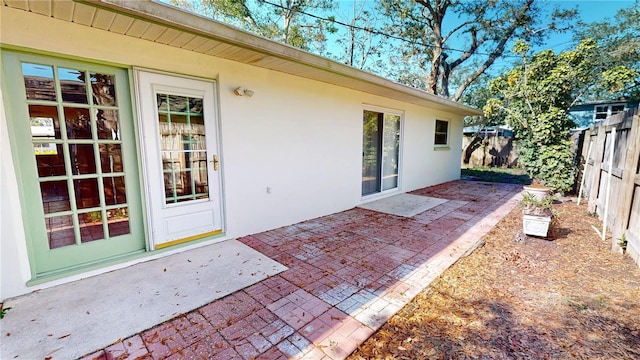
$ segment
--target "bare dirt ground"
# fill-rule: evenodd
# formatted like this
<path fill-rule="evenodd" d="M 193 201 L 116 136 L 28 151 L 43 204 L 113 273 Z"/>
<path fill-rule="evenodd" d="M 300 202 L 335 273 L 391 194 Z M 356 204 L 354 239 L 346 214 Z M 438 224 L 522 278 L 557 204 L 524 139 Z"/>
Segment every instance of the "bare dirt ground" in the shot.
<path fill-rule="evenodd" d="M 352 354 L 350 359 L 640 359 L 640 269 L 626 256 L 610 252 L 610 238 L 602 242 L 591 226 L 601 227 L 599 220 L 588 214 L 583 202 L 579 208 L 574 201 L 554 205 L 560 219 L 549 239 L 516 236 L 522 227 L 520 209 L 515 209 L 484 237 L 486 245 L 455 264 L 390 320 Z"/>

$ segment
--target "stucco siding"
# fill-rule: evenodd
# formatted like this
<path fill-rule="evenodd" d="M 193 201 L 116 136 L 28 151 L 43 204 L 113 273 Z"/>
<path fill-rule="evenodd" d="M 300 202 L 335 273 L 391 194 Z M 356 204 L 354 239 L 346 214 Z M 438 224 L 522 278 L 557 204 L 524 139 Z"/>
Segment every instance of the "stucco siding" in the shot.
<path fill-rule="evenodd" d="M 0 300 L 23 293 L 27 291 L 25 283 L 30 277 L 30 272 L 25 239 L 25 234 L 22 222 L 22 209 L 18 193 L 18 186 L 15 176 L 15 168 L 12 160 L 6 116 L 5 105 L 1 100 L 3 92 L 0 88 Z"/>
<path fill-rule="evenodd" d="M 216 81 L 223 185 L 224 218 L 227 239 L 282 226 L 351 208 L 361 203 L 362 135 L 362 114 L 364 107 L 369 105 L 401 112 L 402 116 L 400 193 L 459 178 L 462 120 L 460 116 L 307 79 L 103 31 L 26 12 L 3 7 L 0 20 L 2 24 L 0 39 L 4 47 L 111 64 L 132 70 L 137 67 L 175 74 L 182 74 Z M 0 104 L 0 183 L 2 198 L 0 202 L 0 253 L 2 280 L 0 298 L 4 299 L 37 290 L 24 284 L 31 278 L 19 196 L 5 112 L 5 95 Z M 437 152 L 434 148 L 435 119 L 449 120 L 449 149 Z M 253 97 L 233 95 L 233 89 L 241 85 L 254 91 Z M 83 276 L 115 268 L 110 267 L 85 273 Z M 76 276 L 41 286 L 46 286 L 80 277 Z"/>

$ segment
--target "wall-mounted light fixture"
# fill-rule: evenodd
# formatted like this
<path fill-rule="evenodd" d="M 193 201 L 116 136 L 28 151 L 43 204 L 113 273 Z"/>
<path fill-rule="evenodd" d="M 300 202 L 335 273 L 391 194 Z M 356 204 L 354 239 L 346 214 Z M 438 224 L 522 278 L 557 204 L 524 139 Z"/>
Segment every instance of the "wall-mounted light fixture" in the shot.
<path fill-rule="evenodd" d="M 240 86 L 233 91 L 235 95 L 240 96 L 246 96 L 251 97 L 254 95 L 254 91 L 245 88 L 241 86 Z"/>

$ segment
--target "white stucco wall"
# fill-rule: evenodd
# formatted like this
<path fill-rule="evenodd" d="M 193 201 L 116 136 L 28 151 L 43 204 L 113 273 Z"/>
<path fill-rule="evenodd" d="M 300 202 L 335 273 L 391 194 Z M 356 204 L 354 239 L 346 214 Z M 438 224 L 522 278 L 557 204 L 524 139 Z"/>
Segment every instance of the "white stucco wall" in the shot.
<path fill-rule="evenodd" d="M 11 151 L 4 103 L 0 101 L 0 300 L 23 293 L 28 290 L 25 283 L 31 276 L 28 260 L 24 229 L 21 216 L 22 210 L 18 193 L 18 186 L 15 176 L 15 170 L 11 155 Z M 0 88 L 0 99 L 2 99 L 3 92 Z"/>
<path fill-rule="evenodd" d="M 139 67 L 217 80 L 226 228 L 228 238 L 241 236 L 352 208 L 361 202 L 362 112 L 365 105 L 402 111 L 404 115 L 402 139 L 401 182 L 399 191 L 404 192 L 459 178 L 462 120 L 459 116 L 318 82 L 119 35 L 22 11 L 4 8 L 1 13 L 1 40 L 3 44 L 79 58 L 121 65 L 128 68 Z M 0 298 L 12 297 L 35 290 L 24 285 L 30 277 L 20 206 L 6 122 L 0 106 L 0 128 L 1 194 L 0 253 L 2 280 Z M 436 118 L 450 121 L 450 150 L 435 152 L 433 143 Z M 233 88 L 244 86 L 256 92 L 253 97 L 240 97 L 233 95 Z"/>

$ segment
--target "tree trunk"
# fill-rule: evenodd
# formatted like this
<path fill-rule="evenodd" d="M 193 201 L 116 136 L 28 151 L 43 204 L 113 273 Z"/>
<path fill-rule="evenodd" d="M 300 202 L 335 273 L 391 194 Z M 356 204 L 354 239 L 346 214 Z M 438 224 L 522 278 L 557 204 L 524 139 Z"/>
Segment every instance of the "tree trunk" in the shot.
<path fill-rule="evenodd" d="M 432 5 L 432 1 L 418 0 L 416 1 L 423 5 L 428 12 L 427 25 L 424 30 L 426 32 L 428 31 L 433 43 L 430 75 L 429 76 L 427 82 L 427 87 L 426 91 L 435 95 L 439 95 L 438 84 L 440 77 L 440 71 L 443 60 L 443 48 L 442 23 L 448 7 L 450 4 L 450 0 L 437 0 Z"/>

